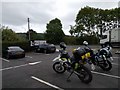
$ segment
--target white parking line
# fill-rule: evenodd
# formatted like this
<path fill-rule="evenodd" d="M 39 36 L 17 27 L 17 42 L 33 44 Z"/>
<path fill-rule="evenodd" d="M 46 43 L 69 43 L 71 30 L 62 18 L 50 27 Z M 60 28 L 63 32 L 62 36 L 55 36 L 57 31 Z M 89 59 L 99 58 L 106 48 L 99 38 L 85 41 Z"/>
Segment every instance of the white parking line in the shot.
<path fill-rule="evenodd" d="M 114 57 L 112 58 L 118 58 L 116 59 L 120 58 L 120 57 Z"/>
<path fill-rule="evenodd" d="M 118 65 L 120 64 L 114 63 L 111 64 L 114 65 Z"/>
<path fill-rule="evenodd" d="M 11 62 L 9 60 L 5 59 L 0 57 L 0 59 L 4 60 L 2 61 Z"/>
<path fill-rule="evenodd" d="M 39 61 L 37 62 L 29 63 L 21 65 L 11 67 L 0 69 L 0 71 L 8 70 L 17 68 L 30 65 L 35 65 L 39 63 L 41 63 L 41 61 Z"/>
<path fill-rule="evenodd" d="M 22 64 L 24 65 L 15 66 L 2 69 L 0 69 L 0 71 L 9 70 L 15 68 L 26 66 L 29 64 Z"/>
<path fill-rule="evenodd" d="M 36 80 L 49 86 L 59 90 L 65 90 L 61 88 L 52 84 L 50 84 L 50 83 L 45 81 L 33 76 L 30 77 L 35 80 Z"/>
<path fill-rule="evenodd" d="M 106 76 L 118 79 L 120 79 L 120 77 L 118 76 L 111 75 L 103 73 L 92 71 L 91 70 L 92 73 L 100 75 Z"/>
<path fill-rule="evenodd" d="M 41 61 L 37 61 L 39 62 L 27 63 L 30 65 L 34 65 L 40 63 L 41 63 Z"/>
<path fill-rule="evenodd" d="M 51 55 L 49 54 L 44 54 L 47 55 Z"/>
<path fill-rule="evenodd" d="M 25 56 L 25 57 L 29 58 L 33 58 L 30 56 Z"/>

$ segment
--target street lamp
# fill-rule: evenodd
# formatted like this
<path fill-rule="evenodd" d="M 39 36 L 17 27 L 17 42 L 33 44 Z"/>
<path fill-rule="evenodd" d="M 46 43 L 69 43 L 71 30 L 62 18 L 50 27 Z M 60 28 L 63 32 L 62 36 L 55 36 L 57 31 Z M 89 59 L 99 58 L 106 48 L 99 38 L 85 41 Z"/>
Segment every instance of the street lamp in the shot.
<path fill-rule="evenodd" d="M 28 38 L 30 42 L 30 21 L 28 17 Z"/>

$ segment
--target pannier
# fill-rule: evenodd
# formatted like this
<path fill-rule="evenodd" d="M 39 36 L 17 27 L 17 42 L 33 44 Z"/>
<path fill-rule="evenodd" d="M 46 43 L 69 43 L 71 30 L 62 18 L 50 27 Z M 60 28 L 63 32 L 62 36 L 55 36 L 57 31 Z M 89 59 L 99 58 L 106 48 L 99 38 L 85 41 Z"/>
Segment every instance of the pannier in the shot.
<path fill-rule="evenodd" d="M 76 49 L 73 51 L 73 55 L 75 59 L 79 60 L 83 60 L 90 57 L 90 52 L 85 52 L 87 51 L 83 48 L 78 48 L 80 49 Z"/>
<path fill-rule="evenodd" d="M 75 49 L 74 48 L 73 55 L 75 59 L 80 59 L 81 61 L 83 54 L 84 56 L 86 52 L 85 51 L 83 48 L 77 48 L 79 49 Z"/>

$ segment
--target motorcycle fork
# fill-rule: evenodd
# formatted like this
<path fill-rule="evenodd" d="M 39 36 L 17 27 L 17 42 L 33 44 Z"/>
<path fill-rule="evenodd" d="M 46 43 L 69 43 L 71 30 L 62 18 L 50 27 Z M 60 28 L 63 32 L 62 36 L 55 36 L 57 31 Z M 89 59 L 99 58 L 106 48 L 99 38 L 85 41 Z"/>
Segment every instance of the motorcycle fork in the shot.
<path fill-rule="evenodd" d="M 106 59 L 105 55 L 102 55 L 103 60 L 106 61 Z"/>
<path fill-rule="evenodd" d="M 98 65 L 97 66 L 100 64 L 98 58 L 99 57 L 95 57 L 94 61 L 95 59 L 94 64 L 94 65 Z"/>
<path fill-rule="evenodd" d="M 102 61 L 98 61 L 98 65 L 103 65 L 104 64 L 105 65 L 107 60 L 105 56 L 106 55 L 102 55 L 101 59 L 102 57 Z"/>
<path fill-rule="evenodd" d="M 62 67 L 64 64 L 64 63 L 61 58 L 59 58 L 60 64 Z"/>
<path fill-rule="evenodd" d="M 102 56 L 104 64 L 106 64 L 106 60 L 107 60 L 105 56 L 105 55 Z"/>

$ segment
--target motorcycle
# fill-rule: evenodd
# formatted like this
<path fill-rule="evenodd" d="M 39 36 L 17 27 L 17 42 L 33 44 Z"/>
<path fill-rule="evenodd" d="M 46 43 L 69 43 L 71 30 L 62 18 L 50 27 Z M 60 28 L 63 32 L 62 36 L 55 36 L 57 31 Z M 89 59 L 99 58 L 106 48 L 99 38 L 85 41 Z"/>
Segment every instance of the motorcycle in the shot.
<path fill-rule="evenodd" d="M 112 65 L 110 61 L 109 62 L 108 57 L 110 57 L 108 53 L 107 55 L 106 52 L 108 52 L 108 50 L 104 48 L 100 49 L 96 52 L 92 50 L 92 49 L 87 47 L 86 49 L 85 47 L 86 52 L 89 52 L 90 53 L 90 57 L 88 59 L 90 60 L 87 60 L 95 65 L 99 66 L 99 67 L 105 71 L 108 71 L 112 69 Z"/>
<path fill-rule="evenodd" d="M 112 47 L 108 46 L 104 47 L 103 47 L 99 50 L 101 54 L 105 55 L 106 58 L 111 60 L 112 61 L 113 61 L 112 52 L 111 54 Z"/>
<path fill-rule="evenodd" d="M 74 74 L 78 76 L 78 77 L 82 82 L 88 84 L 86 83 L 90 83 L 92 80 L 92 74 L 90 70 L 86 67 L 84 66 L 85 62 L 87 63 L 85 60 L 81 59 L 79 59 L 76 63 L 75 59 L 76 59 L 74 55 L 71 57 L 70 57 L 68 53 L 65 49 L 65 48 L 61 50 L 59 50 L 60 54 L 59 53 L 58 57 L 56 57 L 53 61 L 56 61 L 55 63 L 53 65 L 53 70 L 58 73 L 61 74 L 65 72 L 66 71 L 67 71 L 71 74 L 67 77 L 67 80 L 69 80 L 71 75 L 74 73 Z M 84 58 L 84 55 L 81 57 Z M 74 50 L 75 52 L 78 50 Z M 59 60 L 57 61 L 56 60 Z"/>

